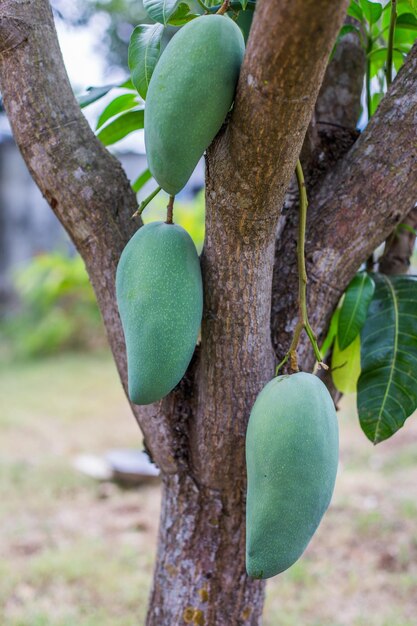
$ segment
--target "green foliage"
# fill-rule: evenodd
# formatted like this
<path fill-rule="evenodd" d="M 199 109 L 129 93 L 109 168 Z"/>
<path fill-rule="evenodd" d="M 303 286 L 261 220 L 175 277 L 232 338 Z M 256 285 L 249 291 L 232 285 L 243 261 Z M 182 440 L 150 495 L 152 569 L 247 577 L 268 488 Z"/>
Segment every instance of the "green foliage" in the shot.
<path fill-rule="evenodd" d="M 236 24 L 239 26 L 242 31 L 244 38 L 246 44 L 252 24 L 253 17 L 254 13 L 250 10 L 244 10 L 240 11 L 236 20 Z"/>
<path fill-rule="evenodd" d="M 131 36 L 129 47 L 128 61 L 133 83 L 135 87 L 143 99 L 145 99 L 151 78 L 161 52 L 161 42 L 164 29 L 163 25 L 158 23 L 151 25 L 140 25 L 135 28 Z"/>
<path fill-rule="evenodd" d="M 361 272 L 355 276 L 346 290 L 338 321 L 338 329 L 337 333 L 340 349 L 343 350 L 349 346 L 358 335 L 366 320 L 367 312 L 375 290 L 375 284 L 372 278 L 365 272 Z"/>
<path fill-rule="evenodd" d="M 159 185 L 169 194 L 175 195 L 184 187 L 201 157 L 219 130 L 231 106 L 244 52 L 243 34 L 233 21 L 223 16 L 203 16 L 185 25 L 169 43 L 154 71 L 147 95 L 145 123 L 145 139 L 149 168 Z M 180 122 L 181 117 L 188 111 L 193 112 Z"/>
<path fill-rule="evenodd" d="M 144 124 L 144 110 L 142 109 L 125 112 L 118 116 L 101 129 L 96 136 L 102 141 L 102 143 L 107 146 L 113 144 L 119 141 L 130 133 L 143 128 Z"/>
<path fill-rule="evenodd" d="M 365 86 L 367 99 L 368 119 L 374 113 L 387 88 L 387 65 L 389 61 L 389 36 L 391 17 L 391 1 L 384 6 L 381 2 L 372 2 L 368 0 L 351 0 L 348 10 L 348 15 L 356 19 L 358 23 L 357 26 L 343 25 L 339 38 L 350 29 L 355 28 L 359 34 L 361 42 L 367 56 L 367 64 Z M 396 7 L 396 16 L 392 55 L 394 68 L 397 72 L 402 65 L 416 38 L 417 22 L 414 0 L 398 0 Z"/>
<path fill-rule="evenodd" d="M 360 5 L 362 9 L 363 15 L 366 19 L 368 23 L 372 25 L 372 24 L 377 22 L 381 16 L 383 7 L 380 3 L 376 2 L 372 2 L 369 0 L 360 0 Z"/>
<path fill-rule="evenodd" d="M 176 9 L 169 19 L 168 24 L 175 26 L 182 26 L 199 16 L 199 15 L 190 11 L 188 4 L 181 2 Z"/>
<path fill-rule="evenodd" d="M 358 412 L 362 428 L 370 440 L 376 444 L 393 435 L 417 408 L 417 379 L 413 374 L 417 360 L 417 317 L 415 313 L 417 302 L 417 276 L 398 276 L 390 277 L 374 273 L 371 280 L 361 273 L 354 278 L 346 293 L 341 308 L 336 309 L 332 317 L 328 333 L 322 348 L 325 355 L 333 345 L 331 368 L 332 379 L 337 389 L 343 393 L 357 391 Z M 355 335 L 353 341 L 343 350 L 339 343 L 340 335 L 347 344 L 346 337 L 350 339 Z M 340 322 L 343 308 L 345 321 Z"/>
<path fill-rule="evenodd" d="M 201 322 L 203 299 L 200 263 L 196 249 L 189 235 L 180 226 L 161 222 L 153 222 L 139 229 L 126 246 L 119 261 L 116 278 L 116 291 L 119 310 L 125 336 L 127 353 L 129 398 L 136 404 L 147 404 L 159 400 L 170 392 L 182 378 L 193 355 Z"/>
<path fill-rule="evenodd" d="M 257 398 L 250 416 L 246 439 L 246 456 L 248 479 L 246 518 L 246 566 L 249 575 L 255 578 L 269 578 L 289 568 L 303 553 L 329 505 L 334 487 L 338 462 L 338 427 L 334 404 L 324 384 L 313 374 L 299 373 L 293 375 L 276 377 L 266 385 Z"/>
<path fill-rule="evenodd" d="M 404 422 L 417 409 L 417 379 L 415 374 L 417 359 L 417 278 L 406 276 L 389 277 L 382 275 L 375 275 L 376 288 L 365 325 L 361 334 L 361 361 L 362 371 L 358 383 L 358 410 L 361 426 L 367 437 L 375 444 L 387 439 L 403 426 Z"/>
<path fill-rule="evenodd" d="M 136 94 L 130 92 L 121 95 L 112 100 L 109 104 L 103 111 L 99 117 L 96 126 L 96 130 L 100 129 L 102 126 L 112 118 L 124 112 L 132 109 L 138 106 L 140 103 L 137 98 Z"/>
<path fill-rule="evenodd" d="M 166 25 L 171 17 L 175 12 L 180 3 L 180 0 L 143 0 L 143 5 L 149 16 L 151 18 L 156 22 Z"/>
<path fill-rule="evenodd" d="M 71 258 L 56 252 L 38 256 L 25 268 L 17 273 L 16 285 L 21 303 L 19 311 L 13 316 L 2 321 L 0 331 L 5 340 L 6 354 L 19 357 L 32 357 L 54 353 L 67 349 L 90 349 L 104 344 L 105 340 L 100 316 L 94 295 L 82 259 L 78 255 Z"/>
<path fill-rule="evenodd" d="M 77 98 L 80 108 L 83 108 L 95 102 L 103 97 L 112 89 L 118 85 L 112 84 L 100 87 L 91 87 L 87 88 L 86 93 L 78 96 Z"/>
<path fill-rule="evenodd" d="M 343 350 L 340 348 L 337 336 L 333 348 L 331 366 L 332 379 L 335 386 L 341 393 L 350 393 L 355 392 L 358 379 L 361 371 L 360 362 L 360 337 L 359 333 L 352 342 Z"/>
<path fill-rule="evenodd" d="M 132 188 L 135 193 L 138 193 L 143 186 L 150 180 L 151 180 L 152 176 L 148 168 L 147 168 L 138 176 L 132 184 Z"/>

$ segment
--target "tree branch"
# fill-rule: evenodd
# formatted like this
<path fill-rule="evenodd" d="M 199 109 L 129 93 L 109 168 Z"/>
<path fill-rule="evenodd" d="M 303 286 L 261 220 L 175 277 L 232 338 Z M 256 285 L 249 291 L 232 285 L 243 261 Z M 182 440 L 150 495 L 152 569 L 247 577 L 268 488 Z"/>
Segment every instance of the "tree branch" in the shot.
<path fill-rule="evenodd" d="M 116 304 L 114 280 L 117 263 L 124 246 L 138 226 L 131 218 L 137 205 L 135 196 L 119 163 L 94 136 L 73 95 L 64 66 L 56 35 L 52 14 L 47 0 L 3 0 L 0 6 L 0 83 L 5 107 L 18 146 L 34 179 L 83 257 L 102 312 L 109 340 L 123 384 L 126 386 L 126 366 L 124 340 Z M 136 405 L 132 408 L 145 436 L 146 443 L 158 465 L 167 472 L 174 472 L 178 465 L 174 458 L 177 443 L 171 426 L 163 412 L 163 403 L 141 410 Z"/>
<path fill-rule="evenodd" d="M 206 240 L 202 260 L 205 300 L 200 361 L 198 367 L 198 408 L 190 423 L 191 466 L 198 483 L 217 490 L 244 490 L 244 445 L 247 422 L 252 405 L 262 386 L 273 376 L 274 366 L 270 335 L 271 285 L 276 227 L 285 192 L 296 163 L 331 49 L 343 18 L 346 1 L 330 2 L 322 0 L 260 0 L 255 12 L 253 28 L 240 78 L 235 106 L 230 121 L 207 152 L 206 201 Z M 213 462 L 213 450 L 220 462 Z"/>
<path fill-rule="evenodd" d="M 415 121 L 417 113 L 417 45 L 415 45 L 387 94 L 362 135 L 349 152 L 327 176 L 310 201 L 307 250 L 308 272 L 311 281 L 308 292 L 309 307 L 313 314 L 313 324 L 319 336 L 323 336 L 328 324 L 330 315 L 343 291 L 361 264 L 403 218 L 417 198 L 417 171 L 415 149 L 409 138 L 415 134 Z M 294 298 L 290 295 L 282 306 L 272 310 L 272 329 L 278 356 L 285 353 L 290 341 L 292 320 L 296 310 Z M 291 292 L 290 287 L 294 280 L 294 271 L 286 267 L 282 256 L 281 267 L 277 269 L 281 277 L 280 287 L 281 293 Z M 311 368 L 313 360 L 311 350 L 303 343 L 301 360 L 306 368 Z"/>
<path fill-rule="evenodd" d="M 347 0 L 274 0 L 258 0 L 239 81 L 231 122 L 228 128 L 227 146 L 231 160 L 247 204 L 250 208 L 251 198 L 258 205 L 267 204 L 269 211 L 272 203 L 280 207 L 293 172 L 313 110 L 329 57 L 348 4 Z"/>
<path fill-rule="evenodd" d="M 414 207 L 402 221 L 386 241 L 384 252 L 379 261 L 379 271 L 384 274 L 393 275 L 406 274 L 409 270 L 411 257 L 413 253 L 416 240 L 417 220 L 417 207 Z"/>

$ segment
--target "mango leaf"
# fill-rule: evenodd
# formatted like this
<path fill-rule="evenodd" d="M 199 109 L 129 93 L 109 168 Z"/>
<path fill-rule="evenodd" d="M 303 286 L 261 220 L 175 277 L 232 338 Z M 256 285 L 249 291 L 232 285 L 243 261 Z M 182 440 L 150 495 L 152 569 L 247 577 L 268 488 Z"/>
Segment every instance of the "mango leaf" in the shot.
<path fill-rule="evenodd" d="M 371 62 L 371 68 L 370 75 L 372 79 L 385 65 L 387 57 L 387 47 L 382 47 L 372 51 L 368 56 Z M 397 48 L 393 48 L 393 56 L 394 66 L 397 68 L 403 64 L 404 58 L 404 53 Z"/>
<path fill-rule="evenodd" d="M 354 0 L 352 0 L 348 9 L 347 14 L 361 22 L 363 21 L 363 12 L 362 10 Z"/>
<path fill-rule="evenodd" d="M 161 41 L 164 30 L 164 26 L 158 23 L 151 25 L 139 25 L 133 31 L 130 39 L 128 55 L 128 63 L 131 74 L 133 84 L 143 99 L 145 99 L 151 77 L 159 58 L 161 51 Z"/>
<path fill-rule="evenodd" d="M 142 108 L 141 110 L 131 111 L 122 114 L 103 128 L 96 136 L 101 140 L 103 144 L 107 146 L 115 143 L 133 131 L 144 128 L 144 111 Z"/>
<path fill-rule="evenodd" d="M 416 16 L 417 14 L 417 0 L 408 0 L 408 3 L 411 8 Z"/>
<path fill-rule="evenodd" d="M 361 370 L 360 353 L 360 335 L 357 335 L 346 349 L 341 350 L 338 339 L 336 339 L 333 349 L 331 365 L 331 372 L 333 383 L 338 390 L 343 393 L 350 393 L 355 392 Z"/>
<path fill-rule="evenodd" d="M 330 349 L 336 337 L 337 333 L 338 323 L 340 310 L 338 307 L 333 313 L 330 323 L 327 335 L 325 338 L 320 350 L 321 350 L 322 355 L 324 359 L 326 355 Z"/>
<path fill-rule="evenodd" d="M 181 26 L 200 16 L 195 13 L 191 13 L 188 4 L 181 2 L 175 11 L 169 19 L 168 22 L 169 25 L 177 26 Z"/>
<path fill-rule="evenodd" d="M 376 444 L 390 437 L 400 428 L 417 407 L 417 277 L 407 276 L 387 276 L 374 274 L 376 288 L 368 313 L 367 319 L 361 333 L 361 363 L 362 371 L 358 383 L 357 405 L 361 427 L 368 438 Z"/>
<path fill-rule="evenodd" d="M 170 18 L 176 10 L 181 0 L 143 0 L 143 5 L 146 11 L 151 18 L 155 21 L 165 25 L 167 24 Z"/>
<path fill-rule="evenodd" d="M 77 101 L 81 109 L 91 104 L 99 99 L 103 97 L 113 88 L 119 86 L 115 84 L 98 87 L 88 87 L 85 94 L 77 96 Z"/>
<path fill-rule="evenodd" d="M 113 117 L 123 112 L 131 109 L 137 106 L 138 104 L 137 98 L 136 94 L 130 94 L 124 94 L 115 98 L 109 104 L 103 111 L 99 117 L 97 122 L 96 129 L 97 130 L 106 122 Z"/>
<path fill-rule="evenodd" d="M 413 31 L 417 30 L 417 19 L 413 13 L 403 13 L 397 17 L 396 24 L 396 28 L 405 28 L 415 30 Z"/>
<path fill-rule="evenodd" d="M 359 333 L 365 322 L 369 306 L 371 302 L 375 289 L 375 284 L 373 279 L 365 272 L 359 272 L 353 279 L 347 288 L 339 316 L 337 336 L 341 351 L 349 346 Z"/>
<path fill-rule="evenodd" d="M 379 20 L 381 16 L 383 8 L 381 4 L 376 2 L 372 2 L 369 0 L 360 0 L 360 2 L 363 12 L 368 22 L 372 24 Z"/>
<path fill-rule="evenodd" d="M 135 193 L 138 193 L 143 186 L 152 178 L 152 175 L 149 169 L 145 169 L 131 185 L 132 188 Z"/>
<path fill-rule="evenodd" d="M 385 93 L 381 92 L 376 92 L 372 95 L 371 102 L 371 115 L 373 115 L 378 107 Z"/>

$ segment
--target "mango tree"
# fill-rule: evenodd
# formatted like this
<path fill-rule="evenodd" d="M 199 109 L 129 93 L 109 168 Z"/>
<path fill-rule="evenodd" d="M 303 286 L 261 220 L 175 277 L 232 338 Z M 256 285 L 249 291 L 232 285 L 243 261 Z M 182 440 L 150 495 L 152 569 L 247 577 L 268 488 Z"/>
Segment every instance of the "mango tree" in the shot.
<path fill-rule="evenodd" d="M 277 364 L 310 372 L 328 348 L 341 367 L 334 367 L 333 379 L 324 368 L 319 372 L 335 396 L 334 383 L 343 391 L 350 382 L 357 390 L 359 416 L 364 432 L 374 444 L 392 435 L 417 407 L 417 384 L 413 370 L 417 357 L 416 280 L 389 275 L 407 271 L 415 235 L 417 185 L 416 146 L 417 86 L 416 5 L 414 0 L 398 0 L 383 4 L 362 0 L 267 0 L 198 4 L 168 0 L 144 1 L 150 19 L 133 32 L 130 56 L 133 83 L 125 83 L 123 95 L 101 119 L 107 123 L 94 134 L 79 108 L 108 92 L 108 87 L 90 91 L 79 103 L 72 93 L 59 48 L 51 9 L 47 0 L 2 0 L 0 7 L 0 79 L 3 101 L 17 143 L 35 181 L 83 257 L 94 288 L 123 386 L 128 388 L 125 343 L 115 296 L 116 268 L 123 249 L 141 225 L 135 193 L 154 172 L 145 172 L 131 185 L 118 162 L 105 147 L 143 125 L 146 94 L 150 77 L 161 55 L 164 27 L 169 24 L 179 27 L 217 12 L 241 25 L 247 42 L 232 109 L 206 152 L 206 230 L 201 262 L 204 296 L 201 337 L 185 375 L 171 393 L 152 405 L 131 405 L 152 460 L 162 469 L 163 489 L 158 551 L 147 620 L 148 626 L 192 624 L 258 626 L 262 612 L 265 582 L 247 575 L 245 564 L 245 522 L 246 488 L 245 440 L 249 414 L 260 390 L 273 378 Z M 367 123 L 362 133 L 357 131 L 363 84 Z M 194 112 L 179 108 L 176 134 Z M 193 73 L 193 56 L 185 53 L 177 66 Z M 385 251 L 378 270 L 373 253 L 386 239 Z M 300 159 L 305 178 L 292 178 Z M 309 201 L 306 235 L 303 226 L 306 215 L 306 189 Z M 180 81 L 174 91 L 181 94 Z"/>

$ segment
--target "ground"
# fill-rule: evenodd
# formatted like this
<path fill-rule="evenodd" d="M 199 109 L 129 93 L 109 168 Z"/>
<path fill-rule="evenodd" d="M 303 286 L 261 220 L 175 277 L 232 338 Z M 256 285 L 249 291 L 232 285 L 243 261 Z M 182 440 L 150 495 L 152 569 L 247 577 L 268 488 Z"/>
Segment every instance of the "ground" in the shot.
<path fill-rule="evenodd" d="M 112 448 L 141 446 L 141 437 L 123 395 L 109 353 L 90 355 L 72 355 L 23 364 L 12 364 L 0 366 L 0 626 L 136 626 L 144 621 L 156 541 L 159 501 L 159 486 L 126 491 L 112 484 L 98 484 L 73 469 L 73 459 L 80 454 L 101 454 Z M 291 569 L 268 583 L 264 626 L 417 626 L 417 421 L 414 417 L 393 439 L 374 448 L 361 432 L 354 413 L 354 397 L 345 398 L 340 414 L 341 436 L 341 463 L 333 503 L 304 557 Z"/>

